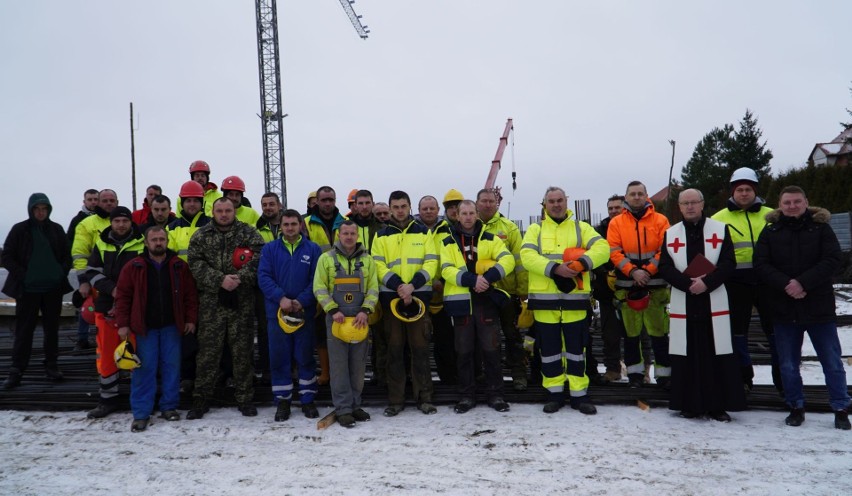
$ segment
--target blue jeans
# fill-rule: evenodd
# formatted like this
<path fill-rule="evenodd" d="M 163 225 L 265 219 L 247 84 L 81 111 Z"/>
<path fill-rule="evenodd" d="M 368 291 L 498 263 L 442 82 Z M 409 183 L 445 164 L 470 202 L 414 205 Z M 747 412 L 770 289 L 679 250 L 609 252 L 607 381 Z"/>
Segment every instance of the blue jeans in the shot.
<path fill-rule="evenodd" d="M 273 397 L 276 405 L 282 400 L 291 401 L 293 394 L 292 365 L 294 360 L 298 368 L 299 383 L 298 387 L 301 404 L 312 403 L 318 388 L 316 380 L 316 363 L 313 356 L 314 350 L 314 330 L 313 319 L 306 319 L 304 326 L 292 333 L 285 333 L 279 325 L 276 316 L 275 320 L 267 319 L 270 368 Z"/>
<path fill-rule="evenodd" d="M 804 398 L 800 371 L 801 353 L 804 334 L 807 331 L 822 366 L 829 395 L 829 404 L 834 411 L 846 409 L 850 403 L 847 387 L 846 374 L 841 356 L 841 348 L 835 322 L 805 325 L 775 322 L 774 326 L 775 338 L 786 402 L 792 408 L 804 408 Z"/>
<path fill-rule="evenodd" d="M 78 313 L 78 341 L 84 341 L 88 342 L 90 326 L 90 324 L 84 320 L 81 313 Z"/>
<path fill-rule="evenodd" d="M 146 335 L 136 334 L 136 352 L 141 362 L 141 366 L 133 370 L 131 378 L 131 407 L 134 419 L 145 419 L 149 418 L 154 409 L 154 404 L 157 387 L 157 372 L 159 367 L 162 389 L 159 404 L 160 411 L 174 410 L 178 408 L 179 402 L 181 354 L 181 337 L 176 327 L 172 325 L 157 329 L 148 329 Z"/>

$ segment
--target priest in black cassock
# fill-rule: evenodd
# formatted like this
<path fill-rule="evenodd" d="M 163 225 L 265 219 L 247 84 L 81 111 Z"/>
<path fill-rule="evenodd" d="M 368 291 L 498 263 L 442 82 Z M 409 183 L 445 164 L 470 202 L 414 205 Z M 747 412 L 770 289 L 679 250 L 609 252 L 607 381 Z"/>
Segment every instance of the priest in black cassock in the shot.
<path fill-rule="evenodd" d="M 745 409 L 745 395 L 736 358 L 732 348 L 728 301 L 724 283 L 734 272 L 736 265 L 733 245 L 726 225 L 703 215 L 704 200 L 700 190 L 688 189 L 679 194 L 679 207 L 684 220 L 668 229 L 666 233 L 659 265 L 659 275 L 672 285 L 670 313 L 670 353 L 672 362 L 670 409 L 679 411 L 683 418 L 697 418 L 706 414 L 719 422 L 728 422 L 732 419 L 727 412 Z"/>

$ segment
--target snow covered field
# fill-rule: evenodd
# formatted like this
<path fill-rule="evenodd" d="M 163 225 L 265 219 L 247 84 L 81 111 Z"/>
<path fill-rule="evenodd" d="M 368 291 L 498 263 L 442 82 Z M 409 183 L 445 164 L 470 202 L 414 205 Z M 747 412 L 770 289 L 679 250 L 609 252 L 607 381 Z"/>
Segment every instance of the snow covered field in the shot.
<path fill-rule="evenodd" d="M 438 415 L 426 416 L 410 408 L 394 419 L 382 418 L 380 406 L 366 408 L 374 419 L 348 430 L 336 425 L 322 431 L 296 411 L 288 422 L 273 423 L 274 408 L 262 407 L 258 418 L 244 418 L 234 409 L 214 409 L 201 421 L 168 422 L 155 418 L 146 433 L 130 433 L 131 413 L 120 413 L 103 420 L 87 420 L 82 412 L 61 413 L 0 411 L 0 495 L 174 494 L 178 495 L 309 494 L 537 494 L 572 491 L 576 494 L 803 494 L 848 494 L 852 488 L 852 432 L 833 429 L 833 415 L 808 413 L 804 426 L 795 429 L 784 425 L 785 411 L 752 411 L 732 413 L 734 421 L 726 425 L 709 420 L 684 420 L 663 407 L 644 411 L 632 406 L 599 405 L 597 416 L 587 417 L 567 408 L 553 415 L 545 415 L 538 404 L 514 404 L 511 411 L 501 415 L 482 405 L 465 415 L 454 414 L 450 406 L 440 406 Z M 824 384 L 820 367 L 811 361 L 802 368 L 806 384 Z M 852 355 L 852 326 L 840 329 L 845 356 Z M 768 366 L 757 367 L 756 383 L 770 383 Z M 814 355 L 809 343 L 805 344 L 804 355 Z M 847 376 L 852 384 L 852 366 L 847 362 Z M 838 313 L 852 314 L 852 308 L 843 308 Z"/>

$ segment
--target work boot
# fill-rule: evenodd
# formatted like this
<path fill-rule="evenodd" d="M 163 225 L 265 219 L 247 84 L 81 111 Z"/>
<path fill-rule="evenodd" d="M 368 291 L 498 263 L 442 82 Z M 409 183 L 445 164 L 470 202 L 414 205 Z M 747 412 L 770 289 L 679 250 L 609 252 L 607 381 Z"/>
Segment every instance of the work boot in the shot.
<path fill-rule="evenodd" d="M 301 406 L 301 409 L 305 417 L 311 419 L 320 417 L 318 410 L 313 402 L 309 403 L 306 403 Z"/>
<path fill-rule="evenodd" d="M 354 428 L 356 421 L 355 417 L 351 414 L 343 414 L 337 417 L 337 421 L 342 427 L 349 428 Z"/>
<path fill-rule="evenodd" d="M 564 402 L 556 401 L 550 401 L 545 403 L 543 408 L 543 412 L 550 414 L 554 413 L 560 410 L 564 406 Z"/>
<path fill-rule="evenodd" d="M 835 429 L 848 430 L 852 429 L 852 425 L 849 419 L 847 410 L 839 410 L 835 412 Z"/>
<path fill-rule="evenodd" d="M 727 412 L 721 410 L 719 411 L 713 411 L 709 412 L 709 416 L 714 420 L 720 422 L 728 423 L 732 420 L 730 416 Z"/>
<path fill-rule="evenodd" d="M 45 373 L 48 378 L 54 381 L 60 381 L 64 379 L 64 375 L 58 368 L 56 364 L 50 365 L 45 365 Z"/>
<path fill-rule="evenodd" d="M 400 412 L 404 410 L 404 405 L 389 405 L 383 412 L 384 417 L 393 417 L 397 416 Z"/>
<path fill-rule="evenodd" d="M 525 391 L 528 386 L 528 382 L 526 376 L 518 376 L 513 379 L 513 389 L 516 391 Z"/>
<path fill-rule="evenodd" d="M 802 425 L 805 420 L 805 412 L 803 408 L 793 408 L 790 414 L 786 417 L 785 421 L 786 425 L 791 426 L 797 427 Z"/>
<path fill-rule="evenodd" d="M 192 408 L 187 412 L 186 419 L 189 420 L 201 419 L 209 410 L 209 406 L 204 398 L 197 397 L 193 399 Z"/>
<path fill-rule="evenodd" d="M 134 419 L 131 424 L 131 432 L 140 432 L 145 431 L 149 422 L 149 418 L 143 419 Z"/>
<path fill-rule="evenodd" d="M 576 401 L 572 398 L 571 404 L 571 408 L 579 411 L 585 415 L 593 415 L 597 413 L 596 408 L 587 397 L 584 397 Z"/>
<path fill-rule="evenodd" d="M 17 387 L 21 384 L 21 380 L 22 376 L 20 371 L 14 368 L 9 370 L 9 375 L 2 385 L 3 389 L 8 390 L 13 389 Z"/>
<path fill-rule="evenodd" d="M 418 404 L 418 409 L 423 413 L 427 415 L 436 414 L 437 410 L 435 406 L 430 403 L 426 402 L 424 402 L 419 405 Z"/>
<path fill-rule="evenodd" d="M 274 421 L 279 422 L 288 420 L 290 416 L 291 412 L 291 405 L 289 400 L 280 400 L 278 404 L 274 418 Z"/>
<path fill-rule="evenodd" d="M 243 416 L 248 417 L 252 417 L 257 416 L 258 412 L 256 407 L 250 403 L 238 404 L 238 409 Z"/>
<path fill-rule="evenodd" d="M 360 408 L 356 408 L 352 413 L 352 417 L 353 416 L 355 420 L 359 422 L 370 421 L 371 417 L 369 413 Z"/>
<path fill-rule="evenodd" d="M 695 419 L 701 417 L 700 413 L 684 410 L 678 414 L 681 418 L 688 419 Z"/>
<path fill-rule="evenodd" d="M 92 419 L 98 419 L 103 418 L 116 411 L 119 409 L 118 405 L 114 403 L 106 403 L 101 400 L 95 408 L 87 412 L 87 418 Z"/>
<path fill-rule="evenodd" d="M 176 410 L 168 410 L 161 412 L 160 417 L 168 421 L 179 421 L 181 417 L 180 413 Z"/>
<path fill-rule="evenodd" d="M 317 351 L 320 367 L 320 374 L 317 378 L 317 384 L 321 386 L 322 385 L 326 385 L 330 382 L 329 367 L 329 357 L 327 348 L 318 348 Z"/>
<path fill-rule="evenodd" d="M 510 405 L 501 397 L 496 397 L 489 400 L 488 405 L 493 409 L 498 412 L 506 412 L 510 410 Z"/>
<path fill-rule="evenodd" d="M 456 403 L 454 407 L 454 412 L 458 414 L 462 414 L 466 413 L 475 407 L 475 401 L 470 398 L 465 398 Z"/>

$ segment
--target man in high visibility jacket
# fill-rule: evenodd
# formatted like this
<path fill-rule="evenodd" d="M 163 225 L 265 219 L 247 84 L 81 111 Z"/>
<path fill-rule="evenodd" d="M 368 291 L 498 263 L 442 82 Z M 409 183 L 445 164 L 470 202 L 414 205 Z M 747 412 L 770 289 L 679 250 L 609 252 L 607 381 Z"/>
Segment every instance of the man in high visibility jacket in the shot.
<path fill-rule="evenodd" d="M 118 204 L 117 194 L 112 189 L 103 189 L 98 194 L 98 203 L 94 214 L 81 221 L 76 227 L 74 238 L 71 249 L 73 269 L 77 272 L 78 277 L 85 273 L 88 261 L 97 240 L 102 232 L 110 226 L 110 213 Z M 88 287 L 84 288 L 80 287 L 80 292 L 84 299 L 88 296 Z"/>
<path fill-rule="evenodd" d="M 495 287 L 495 283 L 514 270 L 514 258 L 499 238 L 485 231 L 482 223 L 477 217 L 476 204 L 470 200 L 462 200 L 457 208 L 459 220 L 455 225 L 451 235 L 443 238 L 441 255 L 442 272 L 445 282 L 443 293 L 444 309 L 452 318 L 458 367 L 460 401 L 453 407 L 456 413 L 465 413 L 475 406 L 475 349 L 480 348 L 486 379 L 486 393 L 489 406 L 499 412 L 509 411 L 509 406 L 503 398 L 503 380 L 500 361 L 499 308 L 507 303 L 509 297 L 507 293 Z"/>
<path fill-rule="evenodd" d="M 203 206 L 206 217 L 212 217 L 213 202 L 224 195 L 220 192 L 216 184 L 210 181 L 210 166 L 206 161 L 200 160 L 196 160 L 190 164 L 189 169 L 190 179 L 198 183 L 203 188 Z M 183 208 L 179 197 L 176 207 L 176 212 L 180 212 Z"/>
<path fill-rule="evenodd" d="M 310 211 L 310 215 L 305 220 L 308 238 L 319 246 L 322 252 L 329 251 L 336 240 L 338 228 L 345 219 L 336 206 L 336 191 L 329 186 L 322 186 L 317 189 L 316 202 Z M 325 315 L 318 315 L 315 324 L 315 334 L 317 350 L 320 363 L 320 375 L 317 380 L 319 385 L 328 384 L 330 378 L 328 353 L 326 342 Z"/>
<path fill-rule="evenodd" d="M 641 332 L 644 325 L 650 337 L 655 360 L 655 376 L 658 386 L 668 388 L 671 373 L 668 350 L 668 317 L 666 313 L 666 306 L 669 300 L 668 284 L 657 276 L 660 253 L 665 232 L 670 226 L 666 217 L 656 212 L 653 205 L 648 199 L 646 186 L 637 180 L 628 184 L 625 196 L 625 207 L 621 214 L 610 220 L 607 237 L 610 247 L 610 258 L 616 270 L 615 298 L 622 303 L 620 309 L 626 333 L 624 345 L 624 356 L 630 387 L 642 387 L 644 383 L 644 368 L 641 350 Z"/>
<path fill-rule="evenodd" d="M 83 220 L 95 214 L 95 210 L 98 205 L 98 191 L 94 189 L 89 189 L 84 192 L 83 206 L 71 221 L 66 232 L 69 246 L 69 252 L 73 245 L 77 225 Z M 74 351 L 82 351 L 90 348 L 89 337 L 89 332 L 90 324 L 82 317 L 82 312 L 78 312 L 78 336 Z"/>
<path fill-rule="evenodd" d="M 754 248 L 761 233 L 768 223 L 765 216 L 773 211 L 757 194 L 758 179 L 754 170 L 745 167 L 735 170 L 730 181 L 732 194 L 727 203 L 727 207 L 714 214 L 712 218 L 728 225 L 735 252 L 737 266 L 733 276 L 726 283 L 731 315 L 731 327 L 734 350 L 738 358 L 744 385 L 747 390 L 752 390 L 754 372 L 748 348 L 748 331 L 753 308 L 757 308 L 761 325 L 770 345 L 773 384 L 779 391 L 783 390 L 774 338 L 771 315 L 761 294 L 765 295 L 764 287 L 753 267 Z"/>
<path fill-rule="evenodd" d="M 375 264 L 370 254 L 365 251 L 362 243 L 358 241 L 359 231 L 356 222 L 348 220 L 342 223 L 339 229 L 339 239 L 331 250 L 320 256 L 313 283 L 313 292 L 326 314 L 327 339 L 330 358 L 330 370 L 332 399 L 337 416 L 338 423 L 344 427 L 354 427 L 356 421 L 370 420 L 370 415 L 361 408 L 361 395 L 363 388 L 368 346 L 368 316 L 374 312 L 378 299 L 378 286 Z"/>
<path fill-rule="evenodd" d="M 514 270 L 495 283 L 495 287 L 510 294 L 510 300 L 500 307 L 500 324 L 506 344 L 506 362 L 511 371 L 514 389 L 520 391 L 527 389 L 526 357 L 523 348 L 523 340 L 516 324 L 522 300 L 527 298 L 528 276 L 520 259 L 520 251 L 522 244 L 522 238 L 518 225 L 500 214 L 498 210 L 499 206 L 496 192 L 491 189 L 483 189 L 478 192 L 476 203 L 478 214 L 484 225 L 484 231 L 494 235 L 503 241 L 515 260 Z"/>
<path fill-rule="evenodd" d="M 406 373 L 403 356 L 406 342 L 410 348 L 413 392 L 420 411 L 426 414 L 435 414 L 437 410 L 432 403 L 433 387 L 428 353 L 429 333 L 428 315 L 424 307 L 431 299 L 431 281 L 438 268 L 439 257 L 436 252 L 432 233 L 410 216 L 410 199 L 407 193 L 400 191 L 390 193 L 389 202 L 392 215 L 389 225 L 378 233 L 373 245 L 372 254 L 376 263 L 385 328 L 388 344 L 387 376 L 389 399 L 389 404 L 383 415 L 390 417 L 398 415 L 404 408 Z M 392 309 L 392 304 L 401 303 Z"/>
<path fill-rule="evenodd" d="M 243 204 L 243 200 L 246 188 L 243 180 L 237 176 L 228 176 L 223 180 L 221 188 L 223 195 L 229 199 L 234 206 L 237 220 L 254 227 L 260 218 L 260 214 L 251 207 Z"/>
<path fill-rule="evenodd" d="M 548 187 L 543 200 L 545 210 L 542 222 L 531 225 L 524 238 L 521 250 L 521 260 L 529 275 L 528 308 L 534 312 L 536 334 L 541 344 L 542 385 L 548 392 L 544 413 L 556 413 L 565 403 L 564 387 L 567 378 L 571 407 L 588 416 L 597 412 L 587 395 L 589 379 L 585 372 L 584 346 L 588 339 L 588 313 L 590 294 L 590 271 L 607 260 L 608 248 L 606 241 L 587 223 L 571 219 L 573 213 L 567 210 L 567 197 L 560 187 Z M 585 250 L 580 256 L 574 252 Z"/>
<path fill-rule="evenodd" d="M 125 264 L 144 251 L 144 238 L 131 220 L 132 212 L 124 206 L 117 206 L 110 212 L 110 226 L 101 233 L 90 256 L 85 273 L 79 277 L 81 289 L 85 286 L 91 285 L 99 292 L 95 304 L 95 323 L 98 329 L 97 340 L 97 358 L 96 363 L 99 374 L 100 399 L 96 408 L 87 413 L 88 418 L 102 418 L 117 410 L 120 405 L 118 394 L 119 372 L 113 357 L 114 352 L 119 343 L 118 328 L 112 316 L 116 286 L 121 270 Z"/>

